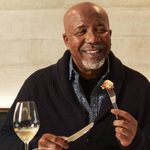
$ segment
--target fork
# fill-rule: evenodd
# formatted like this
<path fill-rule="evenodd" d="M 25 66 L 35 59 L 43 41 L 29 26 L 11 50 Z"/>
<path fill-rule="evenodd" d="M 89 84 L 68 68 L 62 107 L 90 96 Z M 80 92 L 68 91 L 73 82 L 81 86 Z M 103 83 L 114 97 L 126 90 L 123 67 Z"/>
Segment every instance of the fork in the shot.
<path fill-rule="evenodd" d="M 116 95 L 114 89 L 110 88 L 112 89 L 106 89 L 107 92 L 109 96 L 111 102 L 114 109 L 118 109 L 118 107 L 116 101 Z M 120 119 L 119 118 L 116 114 L 116 119 Z"/>

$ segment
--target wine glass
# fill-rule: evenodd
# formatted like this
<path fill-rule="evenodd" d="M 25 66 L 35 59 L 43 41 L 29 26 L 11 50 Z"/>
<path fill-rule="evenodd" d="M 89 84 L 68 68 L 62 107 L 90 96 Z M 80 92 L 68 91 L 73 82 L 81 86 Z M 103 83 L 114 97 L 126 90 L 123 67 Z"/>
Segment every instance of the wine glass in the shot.
<path fill-rule="evenodd" d="M 25 146 L 25 150 L 28 150 L 28 146 L 30 141 L 31 141 L 38 131 L 40 125 L 39 118 L 37 110 L 35 103 L 36 102 L 30 101 L 19 101 L 21 102 L 17 102 L 16 107 L 14 113 L 13 120 L 13 124 L 14 130 L 19 138 L 24 142 Z"/>

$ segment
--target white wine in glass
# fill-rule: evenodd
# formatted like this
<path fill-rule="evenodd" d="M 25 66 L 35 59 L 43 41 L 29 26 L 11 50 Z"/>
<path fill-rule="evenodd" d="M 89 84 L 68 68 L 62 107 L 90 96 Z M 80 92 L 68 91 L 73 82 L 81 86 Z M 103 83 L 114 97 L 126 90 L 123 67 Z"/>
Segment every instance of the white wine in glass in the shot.
<path fill-rule="evenodd" d="M 14 113 L 13 120 L 13 124 L 14 130 L 19 138 L 24 142 L 25 146 L 25 150 L 28 150 L 28 146 L 30 141 L 31 141 L 38 131 L 40 125 L 39 118 L 36 106 L 34 101 L 19 101 L 21 102 L 17 102 L 16 107 Z"/>

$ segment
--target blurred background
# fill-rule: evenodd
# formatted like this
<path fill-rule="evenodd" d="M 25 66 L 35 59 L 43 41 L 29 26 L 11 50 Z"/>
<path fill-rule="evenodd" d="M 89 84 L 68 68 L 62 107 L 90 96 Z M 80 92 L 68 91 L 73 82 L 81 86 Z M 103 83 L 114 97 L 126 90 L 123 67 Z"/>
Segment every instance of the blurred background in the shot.
<path fill-rule="evenodd" d="M 32 73 L 36 70 L 54 63 L 62 56 L 66 48 L 64 44 L 62 39 L 63 27 L 63 14 L 70 6 L 79 2 L 83 2 L 83 0 L 0 0 L 0 108 L 9 108 L 13 102 L 25 79 Z M 150 0 L 90 0 L 95 3 L 100 4 L 105 8 L 108 13 L 110 21 L 110 25 L 112 30 L 112 51 L 121 59 L 123 63 L 130 67 L 135 69 L 143 74 L 150 80 L 150 8 Z"/>

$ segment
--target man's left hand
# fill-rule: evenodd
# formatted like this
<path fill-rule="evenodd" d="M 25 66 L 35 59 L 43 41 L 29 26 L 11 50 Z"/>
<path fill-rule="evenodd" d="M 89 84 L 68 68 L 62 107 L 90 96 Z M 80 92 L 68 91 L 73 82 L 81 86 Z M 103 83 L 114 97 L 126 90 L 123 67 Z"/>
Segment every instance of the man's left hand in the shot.
<path fill-rule="evenodd" d="M 129 146 L 132 142 L 136 135 L 137 130 L 138 126 L 138 123 L 134 117 L 129 113 L 125 111 L 118 109 L 113 109 L 112 108 L 111 113 L 118 116 L 119 118 L 119 119 L 114 121 L 113 124 L 115 127 L 116 136 L 117 138 L 120 142 L 122 146 Z"/>

